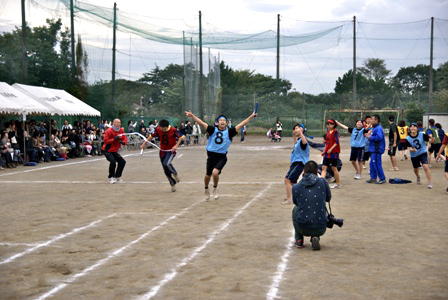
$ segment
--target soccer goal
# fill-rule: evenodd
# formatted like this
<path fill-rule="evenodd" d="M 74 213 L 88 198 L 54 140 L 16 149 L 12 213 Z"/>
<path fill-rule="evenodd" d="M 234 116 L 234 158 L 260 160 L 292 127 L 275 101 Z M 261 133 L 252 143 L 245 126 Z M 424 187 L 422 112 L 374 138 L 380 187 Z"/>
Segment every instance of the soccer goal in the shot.
<path fill-rule="evenodd" d="M 403 114 L 402 110 L 398 109 L 382 109 L 378 110 L 370 109 L 335 109 L 331 110 L 324 110 L 322 128 L 325 133 L 326 129 L 326 123 L 327 119 L 334 119 L 339 121 L 344 124 L 351 125 L 357 120 L 362 120 L 368 115 L 374 115 L 376 114 L 380 116 L 382 125 L 385 126 L 387 125 L 388 118 L 391 114 L 395 116 L 395 122 L 399 122 L 398 121 Z"/>

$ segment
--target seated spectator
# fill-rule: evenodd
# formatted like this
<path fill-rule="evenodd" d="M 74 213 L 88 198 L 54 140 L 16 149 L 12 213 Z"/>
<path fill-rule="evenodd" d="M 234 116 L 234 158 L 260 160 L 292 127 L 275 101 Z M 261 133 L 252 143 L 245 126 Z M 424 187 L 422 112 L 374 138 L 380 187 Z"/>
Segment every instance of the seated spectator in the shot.
<path fill-rule="evenodd" d="M 13 159 L 14 154 L 14 150 L 11 145 L 10 141 L 8 137 L 8 133 L 4 130 L 1 135 L 0 142 L 0 151 L 3 162 L 4 160 L 4 165 L 8 168 L 16 168 L 17 164 Z"/>

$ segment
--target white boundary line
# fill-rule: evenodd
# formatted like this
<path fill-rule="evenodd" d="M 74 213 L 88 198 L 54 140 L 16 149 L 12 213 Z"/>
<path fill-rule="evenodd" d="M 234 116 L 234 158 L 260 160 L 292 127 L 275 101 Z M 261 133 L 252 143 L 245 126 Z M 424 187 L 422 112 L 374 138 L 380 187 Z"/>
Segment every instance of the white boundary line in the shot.
<path fill-rule="evenodd" d="M 20 171 L 11 172 L 3 174 L 0 174 L 0 177 L 13 175 L 27 173 L 31 172 L 44 170 L 62 167 L 73 165 L 88 163 L 106 160 L 105 156 L 100 158 L 90 159 L 72 162 L 68 162 L 68 163 L 64 162 L 60 163 L 60 164 L 31 169 Z M 132 157 L 136 156 L 137 157 L 141 157 L 140 153 L 131 153 L 133 154 L 127 154 L 122 156 L 125 157 Z M 144 153 L 149 153 L 157 151 L 155 150 L 151 150 L 146 152 Z"/>
<path fill-rule="evenodd" d="M 233 222 L 237 218 L 254 202 L 264 195 L 267 190 L 271 188 L 272 184 L 270 184 L 257 194 L 253 199 L 248 202 L 242 207 L 229 219 L 223 223 L 219 227 L 219 228 L 210 234 L 208 239 L 201 245 L 193 250 L 193 252 L 174 267 L 170 272 L 165 274 L 162 280 L 156 285 L 150 288 L 148 292 L 143 295 L 138 297 L 138 299 L 150 299 L 157 295 L 160 289 L 177 276 L 178 270 L 186 265 L 191 261 L 206 248 L 209 244 L 213 242 L 217 236 L 227 229 Z"/>
<path fill-rule="evenodd" d="M 278 265 L 277 264 L 277 269 L 275 274 L 273 277 L 271 285 L 266 295 L 266 299 L 269 300 L 273 300 L 277 298 L 278 298 L 278 292 L 280 284 L 283 279 L 283 276 L 286 270 L 288 263 L 289 257 L 292 251 L 294 244 L 295 240 L 294 235 L 294 228 L 292 231 L 292 237 L 290 237 L 286 246 L 286 249 L 282 256 Z"/>
<path fill-rule="evenodd" d="M 22 243 L 6 242 L 0 242 L 0 246 L 13 246 L 11 247 L 18 246 L 25 246 L 32 247 L 38 245 L 38 243 Z"/>
<path fill-rule="evenodd" d="M 0 180 L 0 185 L 1 183 L 8 184 L 110 184 L 106 181 L 97 181 L 65 180 Z M 245 185 L 264 184 L 266 185 L 271 184 L 275 185 L 279 184 L 281 185 L 285 184 L 281 182 L 263 181 L 246 182 L 242 181 L 236 181 L 234 182 L 219 182 L 220 185 Z M 114 185 L 133 184 L 164 184 L 168 182 L 164 181 L 124 181 L 121 183 L 117 183 Z M 178 185 L 187 184 L 203 184 L 203 182 L 197 181 L 181 181 Z"/>
<path fill-rule="evenodd" d="M 1 261 L 0 260 L 0 265 L 9 263 L 21 257 L 37 250 L 43 247 L 46 247 L 53 243 L 72 235 L 84 230 L 95 226 L 105 220 L 113 217 L 117 214 L 115 213 L 110 215 L 92 222 L 87 225 L 80 227 L 78 227 L 74 229 L 69 232 L 61 234 L 58 235 L 45 242 L 40 243 L 32 247 L 27 249 L 24 251 L 13 255 Z"/>
<path fill-rule="evenodd" d="M 42 300 L 52 296 L 58 292 L 63 289 L 69 284 L 86 275 L 103 265 L 113 258 L 122 254 L 126 250 L 142 240 L 151 234 L 167 224 L 171 221 L 179 217 L 187 212 L 199 204 L 206 200 L 200 200 L 187 207 L 183 209 L 179 212 L 177 214 L 173 215 L 141 235 L 136 239 L 130 242 L 124 246 L 118 249 L 114 250 L 106 257 L 97 261 L 96 263 L 86 268 L 80 272 L 71 276 L 62 283 L 60 283 L 49 291 L 38 297 L 34 299 L 38 300 Z"/>

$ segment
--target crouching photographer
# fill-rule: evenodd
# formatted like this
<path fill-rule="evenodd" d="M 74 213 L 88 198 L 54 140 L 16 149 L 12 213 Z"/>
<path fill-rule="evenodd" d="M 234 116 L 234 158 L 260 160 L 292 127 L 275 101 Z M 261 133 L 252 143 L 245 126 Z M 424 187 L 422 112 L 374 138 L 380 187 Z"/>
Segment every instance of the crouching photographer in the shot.
<path fill-rule="evenodd" d="M 326 180 L 318 176 L 318 164 L 314 161 L 310 161 L 305 164 L 303 177 L 301 181 L 293 186 L 292 190 L 294 207 L 292 213 L 292 218 L 295 231 L 295 246 L 299 248 L 304 248 L 304 237 L 309 235 L 313 250 L 320 250 L 320 236 L 324 235 L 327 227 L 332 228 L 334 224 L 342 226 L 343 219 L 336 219 L 331 213 L 327 214 L 326 203 L 331 201 L 331 192 L 328 184 Z"/>

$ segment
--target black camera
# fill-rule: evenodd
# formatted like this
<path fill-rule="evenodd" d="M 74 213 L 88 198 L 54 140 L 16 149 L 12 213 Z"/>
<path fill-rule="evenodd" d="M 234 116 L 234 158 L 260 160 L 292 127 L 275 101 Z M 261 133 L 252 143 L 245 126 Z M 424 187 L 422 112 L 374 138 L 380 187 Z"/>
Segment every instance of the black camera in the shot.
<path fill-rule="evenodd" d="M 339 219 L 335 217 L 334 216 L 334 215 L 330 213 L 327 217 L 327 228 L 333 228 L 334 224 L 335 224 L 340 227 L 344 226 L 343 225 L 343 219 Z"/>

